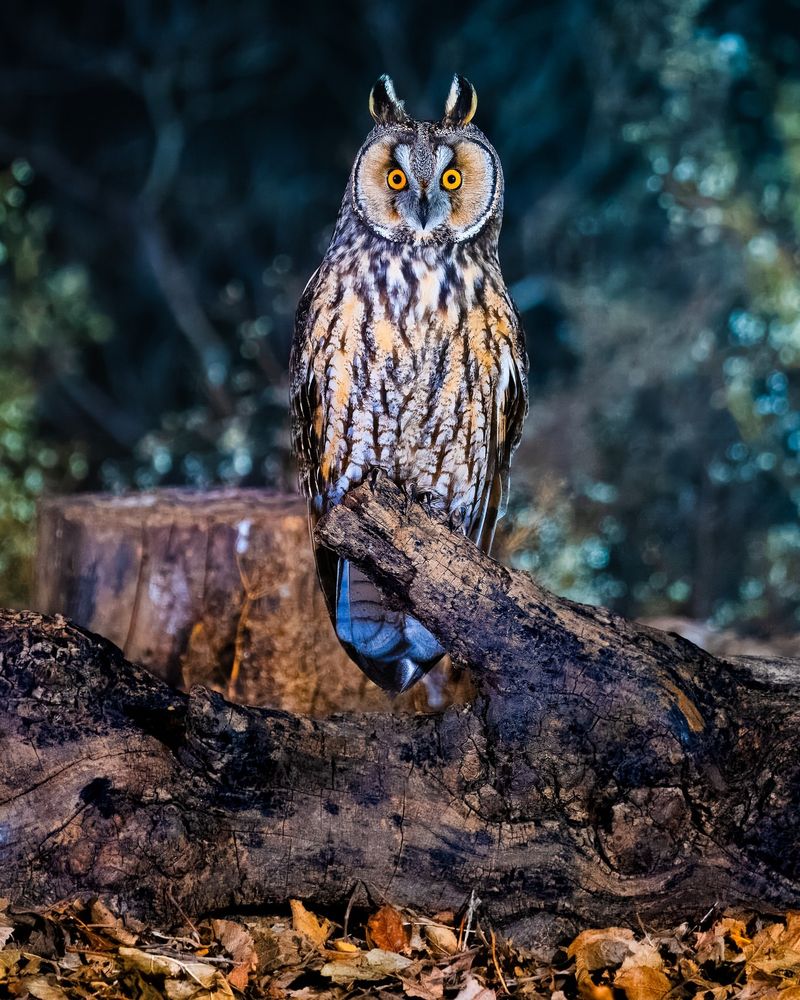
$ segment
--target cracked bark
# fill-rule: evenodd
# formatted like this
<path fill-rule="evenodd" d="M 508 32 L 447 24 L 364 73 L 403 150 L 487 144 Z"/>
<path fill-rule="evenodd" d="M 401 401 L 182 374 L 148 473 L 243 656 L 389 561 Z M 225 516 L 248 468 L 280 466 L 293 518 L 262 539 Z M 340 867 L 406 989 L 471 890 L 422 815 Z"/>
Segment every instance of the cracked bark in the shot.
<path fill-rule="evenodd" d="M 390 598 L 413 611 L 472 671 L 478 694 L 472 706 L 448 709 L 442 716 L 353 715 L 321 720 L 232 704 L 205 688 L 179 693 L 123 658 L 115 646 L 64 621 L 19 611 L 0 613 L 0 893 L 26 905 L 89 890 L 140 916 L 157 918 L 273 904 L 292 896 L 338 905 L 361 879 L 375 896 L 428 911 L 461 906 L 474 889 L 495 926 L 528 944 L 578 926 L 643 921 L 662 924 L 699 916 L 716 903 L 782 909 L 800 904 L 800 700 L 797 661 L 712 657 L 683 639 L 553 596 L 523 574 L 500 567 L 385 480 L 356 489 L 317 527 L 321 541 L 362 565 Z"/>
<path fill-rule="evenodd" d="M 166 489 L 137 495 L 85 494 L 44 499 L 39 506 L 35 609 L 50 614 L 59 613 L 118 644 L 128 658 L 140 663 L 169 683 L 186 689 L 199 682 L 238 702 L 282 708 L 299 713 L 326 716 L 334 707 L 385 709 L 386 698 L 357 673 L 336 641 L 318 585 L 308 535 L 306 503 L 299 496 L 244 489 L 206 491 Z"/>

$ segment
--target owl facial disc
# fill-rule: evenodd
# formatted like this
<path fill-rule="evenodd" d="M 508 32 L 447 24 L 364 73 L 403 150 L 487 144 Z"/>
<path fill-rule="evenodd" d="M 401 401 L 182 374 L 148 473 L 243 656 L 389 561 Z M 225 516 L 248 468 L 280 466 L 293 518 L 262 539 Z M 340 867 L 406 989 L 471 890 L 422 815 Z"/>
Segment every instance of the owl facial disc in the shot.
<path fill-rule="evenodd" d="M 498 155 L 481 131 L 471 123 L 477 104 L 475 89 L 464 77 L 455 75 L 440 122 L 424 122 L 411 119 L 396 94 L 390 77 L 381 77 L 370 95 L 370 109 L 376 125 L 355 160 L 349 192 L 355 213 L 369 229 L 392 242 L 416 244 L 459 243 L 476 236 L 490 222 L 493 237 L 499 229 L 502 207 L 503 179 Z"/>

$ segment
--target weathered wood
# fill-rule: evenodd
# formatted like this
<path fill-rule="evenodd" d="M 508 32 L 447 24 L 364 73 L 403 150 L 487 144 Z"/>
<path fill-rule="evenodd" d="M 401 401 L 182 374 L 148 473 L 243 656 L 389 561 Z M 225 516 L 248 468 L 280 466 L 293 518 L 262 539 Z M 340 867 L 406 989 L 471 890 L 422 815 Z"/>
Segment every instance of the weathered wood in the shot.
<path fill-rule="evenodd" d="M 346 710 L 388 711 L 389 699 L 351 663 L 335 638 L 317 581 L 309 536 L 305 502 L 297 496 L 250 489 L 199 491 L 174 489 L 126 496 L 95 494 L 45 499 L 40 506 L 35 608 L 47 614 L 61 614 L 118 644 L 127 658 L 140 663 L 171 684 L 186 689 L 199 682 L 238 702 L 280 708 L 304 714 L 323 715 Z M 420 688 L 395 707 L 427 708 L 426 688 Z M 443 668 L 436 675 L 447 703 L 460 697 Z"/>
<path fill-rule="evenodd" d="M 113 646 L 65 622 L 12 611 L 0 616 L 0 891 L 26 903 L 95 890 L 144 916 L 264 905 L 295 896 L 340 904 L 360 878 L 379 897 L 429 910 L 461 906 L 474 889 L 495 925 L 525 941 L 584 924 L 686 920 L 722 903 L 781 909 L 800 905 L 800 697 L 797 662 L 739 658 L 723 663 L 682 639 L 549 595 L 523 574 L 503 569 L 384 480 L 357 489 L 318 526 L 321 540 L 361 565 L 395 601 L 408 607 L 473 669 L 478 694 L 471 708 L 450 708 L 440 716 L 365 715 L 319 720 L 228 704 L 220 695 L 196 688 L 186 697 L 126 662 Z"/>

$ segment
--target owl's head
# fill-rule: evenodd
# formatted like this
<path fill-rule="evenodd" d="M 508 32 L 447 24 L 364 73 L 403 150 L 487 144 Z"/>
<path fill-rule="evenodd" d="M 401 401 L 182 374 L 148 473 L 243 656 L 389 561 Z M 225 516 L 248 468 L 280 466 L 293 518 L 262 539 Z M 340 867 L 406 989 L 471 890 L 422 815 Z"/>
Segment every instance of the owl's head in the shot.
<path fill-rule="evenodd" d="M 375 125 L 355 160 L 349 191 L 353 210 L 369 228 L 390 241 L 417 244 L 467 241 L 487 229 L 489 222 L 496 234 L 502 213 L 503 179 L 498 155 L 481 131 L 471 123 L 478 103 L 475 89 L 463 76 L 455 75 L 445 105 L 443 117 L 438 122 L 418 121 L 409 117 L 388 76 L 382 76 L 371 90 L 369 106 Z"/>

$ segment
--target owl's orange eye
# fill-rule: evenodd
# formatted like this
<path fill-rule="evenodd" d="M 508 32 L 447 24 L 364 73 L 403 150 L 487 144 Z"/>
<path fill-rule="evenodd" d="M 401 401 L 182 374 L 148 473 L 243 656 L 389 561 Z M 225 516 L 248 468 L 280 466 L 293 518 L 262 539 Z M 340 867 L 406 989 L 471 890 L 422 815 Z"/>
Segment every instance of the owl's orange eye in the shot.
<path fill-rule="evenodd" d="M 403 170 L 399 168 L 394 168 L 387 174 L 387 181 L 388 185 L 392 190 L 399 191 L 403 190 L 408 184 L 407 178 Z"/>
<path fill-rule="evenodd" d="M 454 168 L 449 168 L 443 173 L 441 180 L 442 187 L 446 190 L 451 191 L 458 189 L 462 183 L 462 176 L 461 172 Z"/>

